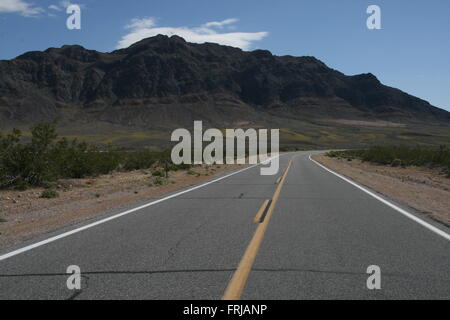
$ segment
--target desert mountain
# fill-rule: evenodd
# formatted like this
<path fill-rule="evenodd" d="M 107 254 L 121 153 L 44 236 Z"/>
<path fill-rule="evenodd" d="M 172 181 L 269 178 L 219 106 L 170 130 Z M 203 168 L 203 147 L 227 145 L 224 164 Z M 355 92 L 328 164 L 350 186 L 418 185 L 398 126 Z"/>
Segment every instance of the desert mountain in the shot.
<path fill-rule="evenodd" d="M 72 120 L 81 117 L 86 121 L 98 119 L 126 124 L 151 125 L 175 124 L 183 120 L 200 117 L 218 124 L 223 121 L 245 120 L 245 114 L 254 110 L 282 115 L 290 112 L 294 115 L 316 118 L 352 118 L 406 121 L 422 120 L 442 122 L 450 120 L 450 113 L 432 106 L 427 102 L 381 84 L 373 74 L 347 76 L 328 67 L 313 57 L 274 56 L 268 51 L 259 50 L 248 52 L 235 48 L 208 43 L 204 44 L 188 43 L 178 36 L 169 37 L 161 35 L 143 40 L 128 48 L 107 53 L 92 51 L 76 45 L 48 49 L 43 52 L 29 52 L 9 61 L 0 61 L 0 106 L 2 123 L 9 121 L 30 122 L 53 119 Z M 244 114 L 228 114 L 227 107 L 232 111 L 243 109 Z"/>
<path fill-rule="evenodd" d="M 296 121 L 355 122 L 361 121 L 407 123 L 450 124 L 450 113 L 432 106 L 427 102 L 396 89 L 383 85 L 372 73 L 349 76 L 330 68 L 314 57 L 273 56 L 269 51 L 259 50 L 248 52 L 236 48 L 209 43 L 201 44 L 189 43 L 177 36 L 168 37 L 160 35 L 139 41 L 128 48 L 106 53 L 89 50 L 77 45 L 71 45 L 39 51 L 28 52 L 13 59 L 0 61 L 0 127 L 7 127 L 45 121 L 58 120 L 60 124 L 96 126 L 100 123 L 155 130 L 192 125 L 193 120 L 203 120 L 206 125 L 222 128 L 242 126 L 297 127 Z"/>

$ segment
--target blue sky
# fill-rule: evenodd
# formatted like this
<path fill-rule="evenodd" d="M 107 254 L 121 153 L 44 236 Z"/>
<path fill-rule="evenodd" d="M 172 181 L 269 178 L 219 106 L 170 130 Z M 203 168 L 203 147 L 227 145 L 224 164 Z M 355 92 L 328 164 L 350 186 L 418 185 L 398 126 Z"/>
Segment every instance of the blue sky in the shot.
<path fill-rule="evenodd" d="M 372 0 L 294 0 L 290 1 L 246 0 L 127 0 L 89 0 L 71 1 L 81 6 L 81 30 L 67 30 L 66 21 L 68 15 L 65 11 L 69 1 L 24 0 L 0 0 L 0 59 L 10 59 L 27 51 L 38 50 L 70 44 L 79 44 L 87 48 L 102 51 L 110 51 L 127 45 L 143 36 L 149 36 L 160 32 L 181 34 L 193 41 L 201 42 L 205 40 L 238 46 L 247 50 L 266 49 L 277 55 L 312 55 L 325 62 L 328 66 L 350 75 L 370 72 L 374 74 L 385 84 L 395 87 L 426 100 L 436 106 L 450 110 L 450 0 L 413 1 L 401 0 L 390 1 Z M 370 30 L 366 27 L 367 7 L 373 4 L 381 8 L 381 30 Z"/>

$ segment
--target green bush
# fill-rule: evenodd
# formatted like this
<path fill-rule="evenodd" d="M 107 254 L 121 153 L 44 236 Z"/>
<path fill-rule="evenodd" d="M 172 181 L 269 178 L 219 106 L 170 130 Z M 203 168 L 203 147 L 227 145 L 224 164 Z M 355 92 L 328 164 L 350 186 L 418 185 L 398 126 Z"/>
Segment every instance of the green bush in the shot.
<path fill-rule="evenodd" d="M 384 165 L 390 165 L 395 167 L 402 166 L 414 166 L 437 167 L 441 168 L 450 175 L 450 151 L 447 147 L 442 145 L 437 148 L 431 148 L 417 147 L 413 148 L 404 146 L 374 146 L 367 149 L 357 150 L 333 151 L 327 153 L 328 156 L 333 157 L 351 159 L 357 158 L 363 161 Z"/>
<path fill-rule="evenodd" d="M 160 177 L 164 177 L 165 175 L 163 171 L 161 170 L 156 170 L 152 172 L 152 176 Z"/>
<path fill-rule="evenodd" d="M 154 185 L 160 186 L 163 185 L 167 184 L 167 180 L 163 179 L 165 178 L 160 177 L 156 177 L 156 179 L 154 181 Z"/>
<path fill-rule="evenodd" d="M 143 151 L 125 152 L 123 156 L 123 169 L 127 171 L 133 170 L 146 169 L 151 168 L 161 157 L 166 156 L 160 152 L 156 152 L 144 150 Z"/>
<path fill-rule="evenodd" d="M 21 137 L 21 132 L 14 128 L 11 133 L 4 135 L 0 133 L 0 188 L 10 188 L 23 190 L 31 186 L 53 186 L 52 182 L 59 179 L 80 178 L 105 174 L 118 170 L 128 171 L 146 169 L 157 167 L 162 168 L 153 172 L 154 176 L 167 177 L 169 171 L 184 170 L 190 169 L 191 165 L 186 164 L 176 165 L 170 162 L 170 152 L 159 152 L 146 150 L 130 151 L 119 150 L 110 146 L 100 147 L 83 142 L 79 142 L 75 139 L 70 141 L 65 138 L 58 139 L 54 123 L 50 124 L 45 123 L 36 125 L 31 128 L 31 141 L 23 143 Z"/>
<path fill-rule="evenodd" d="M 391 163 L 391 164 L 392 167 L 396 167 L 403 166 L 403 164 L 402 160 L 398 159 L 394 159 Z"/>
<path fill-rule="evenodd" d="M 169 163 L 168 166 L 168 170 L 172 171 L 185 170 L 189 170 L 192 166 L 192 164 L 178 164 Z"/>
<path fill-rule="evenodd" d="M 46 189 L 41 193 L 40 198 L 47 198 L 47 199 L 59 197 L 59 193 L 52 189 Z"/>
<path fill-rule="evenodd" d="M 199 174 L 195 171 L 191 169 L 190 169 L 186 172 L 190 175 L 196 175 Z"/>

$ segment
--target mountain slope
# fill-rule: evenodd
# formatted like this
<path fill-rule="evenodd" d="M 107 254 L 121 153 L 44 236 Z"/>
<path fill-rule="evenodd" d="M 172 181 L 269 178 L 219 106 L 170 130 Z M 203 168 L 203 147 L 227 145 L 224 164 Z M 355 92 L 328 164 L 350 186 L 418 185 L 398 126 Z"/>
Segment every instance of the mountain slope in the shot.
<path fill-rule="evenodd" d="M 169 37 L 161 35 L 145 39 L 127 48 L 107 53 L 92 51 L 76 45 L 26 53 L 14 59 L 0 62 L 0 126 L 27 125 L 37 122 L 58 120 L 60 124 L 74 127 L 91 126 L 101 131 L 105 124 L 128 128 L 165 131 L 169 128 L 192 125 L 193 120 L 203 120 L 205 125 L 218 127 L 255 126 L 298 128 L 302 124 L 347 122 L 355 124 L 359 121 L 379 123 L 386 121 L 402 124 L 440 124 L 446 126 L 450 125 L 450 113 L 432 106 L 427 102 L 396 89 L 385 86 L 372 74 L 349 76 L 327 67 L 324 63 L 312 57 L 273 56 L 269 51 L 260 50 L 246 52 L 239 49 L 210 43 L 202 44 L 189 43 L 176 36 Z"/>
<path fill-rule="evenodd" d="M 67 108 L 83 110 L 91 116 L 103 118 L 110 121 L 129 121 L 147 125 L 155 118 L 171 124 L 178 121 L 176 115 L 184 105 L 212 103 L 205 116 L 220 122 L 214 115 L 214 105 L 231 106 L 251 110 L 273 111 L 277 109 L 280 114 L 291 113 L 312 117 L 343 117 L 409 120 L 446 121 L 450 120 L 450 113 L 432 106 L 428 103 L 397 90 L 383 85 L 371 74 L 348 76 L 329 68 L 320 61 L 312 57 L 273 56 L 270 52 L 261 50 L 246 53 L 240 49 L 212 44 L 189 44 L 179 37 L 158 36 L 140 41 L 128 48 L 108 53 L 102 53 L 85 49 L 80 46 L 64 46 L 59 49 L 52 48 L 42 52 L 28 52 L 12 60 L 0 62 L 0 105 L 2 112 L 2 123 L 6 120 L 31 121 L 70 117 L 64 114 Z M 107 116 L 110 110 L 121 113 L 112 117 Z M 167 116 L 156 115 L 159 108 Z"/>

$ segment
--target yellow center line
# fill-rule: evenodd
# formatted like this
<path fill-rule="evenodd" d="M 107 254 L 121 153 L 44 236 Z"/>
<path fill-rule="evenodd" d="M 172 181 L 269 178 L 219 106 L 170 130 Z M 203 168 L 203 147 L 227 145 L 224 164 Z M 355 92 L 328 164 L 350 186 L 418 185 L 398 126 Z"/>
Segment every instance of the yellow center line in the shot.
<path fill-rule="evenodd" d="M 270 200 L 268 199 L 266 200 L 265 200 L 257 213 L 257 214 L 254 218 L 254 223 L 259 223 L 262 215 L 264 212 Z"/>
<path fill-rule="evenodd" d="M 272 198 L 272 202 L 268 210 L 265 218 L 263 222 L 259 224 L 240 262 L 229 283 L 222 298 L 224 300 L 239 300 L 244 289 L 258 251 L 274 209 L 287 175 L 292 163 L 291 159 L 289 164 L 283 175 L 279 184 L 278 185 Z"/>

